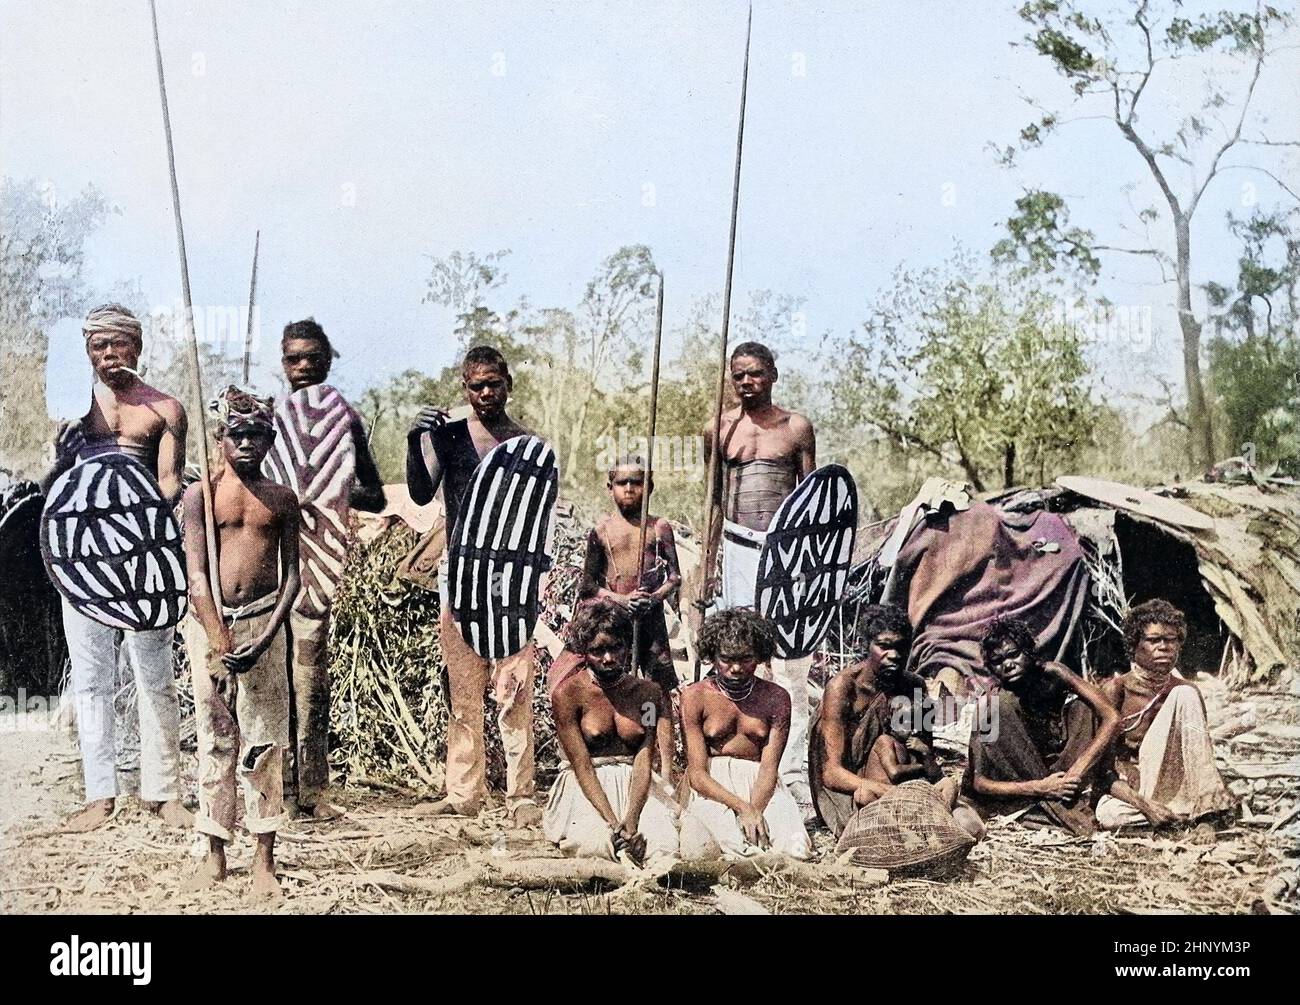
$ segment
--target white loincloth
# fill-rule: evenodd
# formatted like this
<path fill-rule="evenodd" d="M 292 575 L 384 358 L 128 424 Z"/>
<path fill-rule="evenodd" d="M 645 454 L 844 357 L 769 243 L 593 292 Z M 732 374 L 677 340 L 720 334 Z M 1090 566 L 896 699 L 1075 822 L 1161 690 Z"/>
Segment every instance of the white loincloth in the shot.
<path fill-rule="evenodd" d="M 1138 755 L 1139 794 L 1191 819 L 1230 808 L 1236 803 L 1215 766 L 1213 744 L 1199 694 L 1194 687 L 1179 685 L 1170 691 L 1142 741 Z M 1095 813 L 1102 828 L 1112 829 L 1122 826 L 1144 826 L 1149 822 L 1138 809 L 1109 794 L 1099 800 Z"/>
<path fill-rule="evenodd" d="M 683 859 L 697 861 L 751 856 L 764 853 L 758 847 L 746 842 L 734 812 L 725 805 L 693 792 L 681 819 L 681 852 Z M 811 843 L 803 821 L 803 813 L 784 783 L 780 779 L 763 813 L 771 843 L 771 851 L 798 859 L 811 857 Z M 709 774 L 719 784 L 742 799 L 749 801 L 760 770 L 760 762 L 725 756 L 710 758 Z"/>
<path fill-rule="evenodd" d="M 578 779 L 567 762 L 562 762 L 560 772 L 550 791 L 542 822 L 544 835 L 568 855 L 615 860 L 610 828 L 584 794 Z M 678 850 L 678 837 L 674 811 L 662 793 L 662 782 L 652 776 L 651 790 L 639 818 L 638 831 L 646 838 L 646 862 L 658 857 L 676 857 Z M 592 758 L 598 780 L 615 815 L 621 820 L 626 813 L 633 770 L 633 756 L 610 756 Z"/>

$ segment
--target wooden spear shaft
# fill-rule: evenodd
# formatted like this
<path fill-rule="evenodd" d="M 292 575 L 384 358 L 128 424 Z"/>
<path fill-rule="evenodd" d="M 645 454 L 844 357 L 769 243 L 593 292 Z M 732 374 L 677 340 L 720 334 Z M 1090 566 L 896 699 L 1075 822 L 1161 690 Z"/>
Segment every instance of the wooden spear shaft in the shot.
<path fill-rule="evenodd" d="M 251 274 L 247 324 L 242 367 L 242 381 L 245 388 L 249 388 L 252 340 L 254 327 L 256 288 L 257 280 L 258 258 L 260 244 L 260 229 L 255 232 L 255 246 Z"/>
<path fill-rule="evenodd" d="M 174 152 L 173 139 L 166 92 L 155 0 L 150 0 L 150 5 L 157 72 L 179 254 L 184 312 L 184 323 L 191 357 L 193 405 L 199 432 L 199 458 L 209 579 L 213 599 L 219 614 L 222 607 L 213 496 L 208 453 L 208 431 L 206 417 L 206 400 L 203 390 L 197 339 L 193 322 L 193 309 Z"/>
<path fill-rule="evenodd" d="M 742 160 L 752 15 L 752 4 L 749 9 L 740 101 L 739 120 L 735 153 L 733 187 L 721 333 L 719 373 L 713 421 L 712 446 L 708 468 L 703 534 L 705 567 L 701 571 L 700 604 L 705 607 L 712 599 L 706 588 L 714 570 L 709 567 L 709 545 L 712 540 L 718 489 L 717 483 L 722 446 L 720 440 L 722 411 L 727 377 L 728 361 L 727 357 Z"/>
<path fill-rule="evenodd" d="M 657 419 L 657 403 L 659 387 L 661 347 L 663 326 L 664 278 L 660 271 L 657 298 L 655 339 L 653 353 L 648 432 L 644 471 L 643 493 L 641 503 L 636 588 L 640 589 L 644 572 L 645 550 L 656 437 Z M 638 617 L 633 624 L 633 645 L 632 670 L 634 674 L 639 672 L 639 648 L 641 624 Z"/>

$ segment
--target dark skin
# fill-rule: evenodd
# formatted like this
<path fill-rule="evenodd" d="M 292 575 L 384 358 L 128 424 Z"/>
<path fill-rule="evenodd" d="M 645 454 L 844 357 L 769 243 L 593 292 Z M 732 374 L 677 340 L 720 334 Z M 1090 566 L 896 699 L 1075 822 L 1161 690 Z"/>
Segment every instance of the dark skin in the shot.
<path fill-rule="evenodd" d="M 75 464 L 88 439 L 117 441 L 125 453 L 138 458 L 156 453 L 157 465 L 154 471 L 163 497 L 173 504 L 181 493 L 187 423 L 185 411 L 177 400 L 144 383 L 133 371 L 138 367 L 142 345 L 139 340 L 120 333 L 96 333 L 86 339 L 85 349 L 96 378 L 89 412 L 82 418 L 60 424 L 55 437 L 55 462 L 40 482 L 42 492 L 47 493 L 57 479 Z M 94 800 L 66 822 L 64 831 L 85 832 L 104 824 L 113 814 L 115 799 Z M 177 799 L 149 806 L 171 826 L 191 827 L 193 818 Z"/>
<path fill-rule="evenodd" d="M 879 793 L 864 785 L 863 777 L 846 767 L 852 734 L 870 703 L 880 694 L 908 694 L 919 680 L 904 672 L 911 646 L 909 640 L 898 632 L 882 631 L 868 643 L 866 658 L 851 672 L 835 675 L 824 690 L 820 729 L 824 752 L 822 784 L 833 791 L 851 794 L 861 806 Z"/>
<path fill-rule="evenodd" d="M 596 635 L 583 658 L 590 673 L 577 673 L 564 682 L 551 697 L 558 740 L 586 798 L 609 826 L 615 850 L 625 850 L 635 863 L 643 862 L 647 843 L 638 830 L 640 816 L 649 795 L 653 751 L 656 739 L 666 734 L 671 742 L 671 719 L 663 693 L 656 683 L 627 674 L 630 665 L 630 639 L 604 631 Z M 614 812 L 599 782 L 592 758 L 603 756 L 632 756 L 634 760 L 626 814 L 621 820 Z M 609 672 L 621 668 L 625 673 L 614 683 L 603 688 L 592 676 L 598 671 Z"/>
<path fill-rule="evenodd" d="M 248 671 L 257 663 L 287 619 L 299 588 L 299 506 L 295 492 L 262 476 L 261 465 L 273 442 L 274 432 L 264 425 L 245 424 L 225 430 L 221 442 L 223 464 L 214 479 L 213 497 L 222 601 L 229 606 L 241 606 L 280 591 L 268 625 L 259 637 L 233 650 L 229 629 L 220 614 L 209 586 L 204 507 L 201 484 L 191 485 L 184 495 L 185 544 L 191 606 L 209 641 L 208 671 L 225 700 L 233 702 L 234 676 Z M 279 900 L 280 892 L 274 869 L 274 833 L 259 834 L 252 869 L 252 896 L 260 900 Z M 227 877 L 225 842 L 209 835 L 209 854 L 188 887 L 197 890 Z"/>
<path fill-rule="evenodd" d="M 56 457 L 54 465 L 42 481 L 42 490 L 46 492 L 56 479 L 73 465 L 87 440 L 115 440 L 131 455 L 156 451 L 158 461 L 155 473 L 162 493 L 169 502 L 175 502 L 181 492 L 187 422 L 184 409 L 177 400 L 146 384 L 133 372 L 138 366 L 142 345 L 137 339 L 115 333 L 97 333 L 86 339 L 86 350 L 96 378 L 89 412 L 81 418 L 61 425 L 56 435 Z"/>
<path fill-rule="evenodd" d="M 614 558 L 611 566 L 623 570 L 637 569 L 640 544 L 641 511 L 645 486 L 645 471 L 635 464 L 617 467 L 607 485 L 618 512 L 602 519 L 595 530 Z M 619 593 L 585 575 L 579 587 L 580 597 L 608 598 L 625 607 L 637 618 L 653 605 L 667 600 L 679 587 L 681 582 L 674 536 L 670 522 L 647 514 L 647 535 L 656 535 L 659 540 L 659 554 L 668 566 L 664 583 L 654 591 L 636 590 L 629 593 Z M 672 773 L 674 742 L 670 720 L 669 727 L 661 736 L 658 746 L 659 769 L 667 778 Z"/>
<path fill-rule="evenodd" d="M 973 782 L 974 793 L 985 797 L 1051 799 L 1070 804 L 1080 796 L 1084 780 L 1097 765 L 1117 736 L 1119 728 L 1119 714 L 1100 689 L 1072 672 L 1064 664 L 1052 661 L 1042 662 L 1008 638 L 1002 640 L 986 658 L 986 667 L 1002 686 L 1016 695 L 1027 710 L 1059 708 L 1062 690 L 1072 691 L 1089 706 L 1099 724 L 1091 742 L 1075 762 L 1064 771 L 1057 771 L 1043 779 L 1016 782 L 990 779 L 976 773 Z"/>
<path fill-rule="evenodd" d="M 638 566 L 641 525 L 641 511 L 645 477 L 643 469 L 635 465 L 625 465 L 616 469 L 607 485 L 618 513 L 604 518 L 597 527 L 599 536 L 611 553 L 614 566 L 621 570 L 635 570 Z M 647 514 L 647 538 L 659 537 L 660 554 L 668 566 L 665 582 L 653 591 L 637 590 L 620 594 L 586 578 L 580 588 L 580 596 L 609 598 L 627 608 L 638 617 L 653 605 L 668 600 L 680 585 L 681 580 L 673 531 L 670 522 Z"/>
<path fill-rule="evenodd" d="M 797 473 L 797 481 L 814 471 L 816 464 L 816 444 L 813 426 L 804 416 L 772 404 L 772 389 L 778 378 L 778 370 L 758 357 L 742 355 L 731 359 L 731 383 L 740 405 L 723 413 L 720 425 L 724 457 L 733 463 L 760 459 L 787 462 Z M 714 568 L 722 529 L 719 522 L 712 530 L 706 543 L 706 569 Z M 716 577 L 705 582 L 704 594 L 697 600 L 697 606 L 706 607 L 719 590 Z M 709 420 L 703 430 L 706 465 L 712 456 L 714 440 L 713 422 Z M 712 489 L 714 502 L 721 506 L 723 478 L 719 477 Z M 725 514 L 728 519 L 735 519 L 735 514 Z M 765 526 L 750 529 L 767 530 Z"/>
<path fill-rule="evenodd" d="M 736 704 L 710 679 L 686 687 L 682 693 L 682 720 L 690 786 L 699 796 L 722 803 L 734 812 L 745 841 L 762 849 L 770 849 L 771 841 L 763 814 L 776 788 L 780 760 L 788 738 L 791 710 L 790 696 L 781 686 L 755 677 L 759 662 L 751 652 L 721 653 L 714 662 L 715 673 L 738 687 L 753 679 L 753 688 L 748 697 Z M 728 756 L 759 762 L 761 768 L 749 803 L 713 779 L 708 768 L 709 757 Z"/>
<path fill-rule="evenodd" d="M 480 459 L 499 443 L 531 432 L 508 415 L 506 408 L 512 386 L 512 380 L 494 365 L 476 363 L 466 367 L 461 378 L 466 402 L 473 408 L 468 423 L 471 439 Z M 407 465 L 407 481 L 412 500 L 418 505 L 425 505 L 433 499 L 442 481 L 442 468 L 434 451 L 430 432 L 444 424 L 449 417 L 447 411 L 431 406 L 425 406 L 420 411 L 408 434 Z"/>
<path fill-rule="evenodd" d="M 1157 623 L 1146 626 L 1131 656 L 1131 669 L 1129 673 L 1116 675 L 1103 684 L 1103 692 L 1109 701 L 1118 708 L 1121 718 L 1135 716 L 1148 706 L 1155 694 L 1131 673 L 1134 668 L 1166 676 L 1176 669 L 1184 638 L 1177 626 Z M 1180 822 L 1186 818 L 1161 803 L 1143 796 L 1121 777 L 1115 780 L 1109 794 L 1138 809 L 1155 828 Z M 1117 760 L 1136 762 L 1138 751 L 1154 717 L 1154 708 L 1130 730 L 1119 735 L 1116 751 Z"/>
<path fill-rule="evenodd" d="M 332 355 L 320 342 L 312 338 L 289 338 L 282 345 L 282 364 L 286 379 L 293 391 L 324 383 L 328 377 L 332 363 Z M 386 504 L 382 480 L 373 457 L 365 431 L 359 418 L 353 420 L 351 428 L 356 460 L 356 478 L 349 496 L 349 507 L 366 512 L 379 513 Z"/>

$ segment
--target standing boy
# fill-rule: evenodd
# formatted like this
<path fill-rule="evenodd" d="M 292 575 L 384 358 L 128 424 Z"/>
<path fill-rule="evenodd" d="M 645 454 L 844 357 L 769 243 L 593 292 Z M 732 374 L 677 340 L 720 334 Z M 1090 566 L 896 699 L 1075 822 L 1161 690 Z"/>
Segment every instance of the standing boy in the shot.
<path fill-rule="evenodd" d="M 284 626 L 298 590 L 298 501 L 292 490 L 263 477 L 261 466 L 274 438 L 272 402 L 231 386 L 214 403 L 223 462 L 213 481 L 213 504 L 223 608 L 219 613 L 210 591 L 202 485 L 191 485 L 184 496 L 184 525 L 191 608 L 182 630 L 191 663 L 199 757 L 199 815 L 195 825 L 209 840 L 208 854 L 190 886 L 198 890 L 226 878 L 225 846 L 232 840 L 236 816 L 236 779 L 244 800 L 244 824 L 257 843 L 252 869 L 252 898 L 277 901 L 281 895 L 274 871 L 275 832 L 284 821 L 282 764 L 289 742 L 289 687 Z"/>
<path fill-rule="evenodd" d="M 653 490 L 653 483 L 647 484 L 645 463 L 639 456 L 619 458 L 609 471 L 607 486 L 617 511 L 602 518 L 588 535 L 583 575 L 579 589 L 580 598 L 606 598 L 626 608 L 636 621 L 637 641 L 636 666 L 670 698 L 679 687 L 668 635 L 664 603 L 680 586 L 681 578 L 672 526 L 666 519 L 646 514 L 644 557 L 639 556 L 643 497 Z M 658 737 L 659 769 L 666 779 L 672 775 L 673 741 L 671 731 Z"/>

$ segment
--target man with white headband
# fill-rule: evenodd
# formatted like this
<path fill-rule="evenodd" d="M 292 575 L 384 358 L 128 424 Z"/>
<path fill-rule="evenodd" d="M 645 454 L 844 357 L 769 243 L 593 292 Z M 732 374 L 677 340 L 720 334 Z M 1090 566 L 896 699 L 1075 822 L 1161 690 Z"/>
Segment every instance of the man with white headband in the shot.
<path fill-rule="evenodd" d="M 71 662 L 71 688 L 75 699 L 87 805 L 67 822 L 64 830 L 75 833 L 96 828 L 112 817 L 117 794 L 114 699 L 119 649 L 125 651 L 135 679 L 140 723 L 141 765 L 140 796 L 169 825 L 188 828 L 194 821 L 179 800 L 179 705 L 173 675 L 172 648 L 174 628 L 134 631 L 110 628 L 78 612 L 63 599 L 63 621 Z M 174 503 L 181 494 L 187 419 L 180 402 L 143 382 L 136 372 L 142 348 L 142 325 L 132 312 L 118 304 L 104 304 L 90 311 L 83 327 L 86 351 L 95 375 L 89 412 L 79 419 L 61 425 L 55 437 L 55 463 L 41 484 L 47 493 L 57 478 L 81 460 L 111 452 L 126 453 L 154 473 L 164 497 Z"/>

